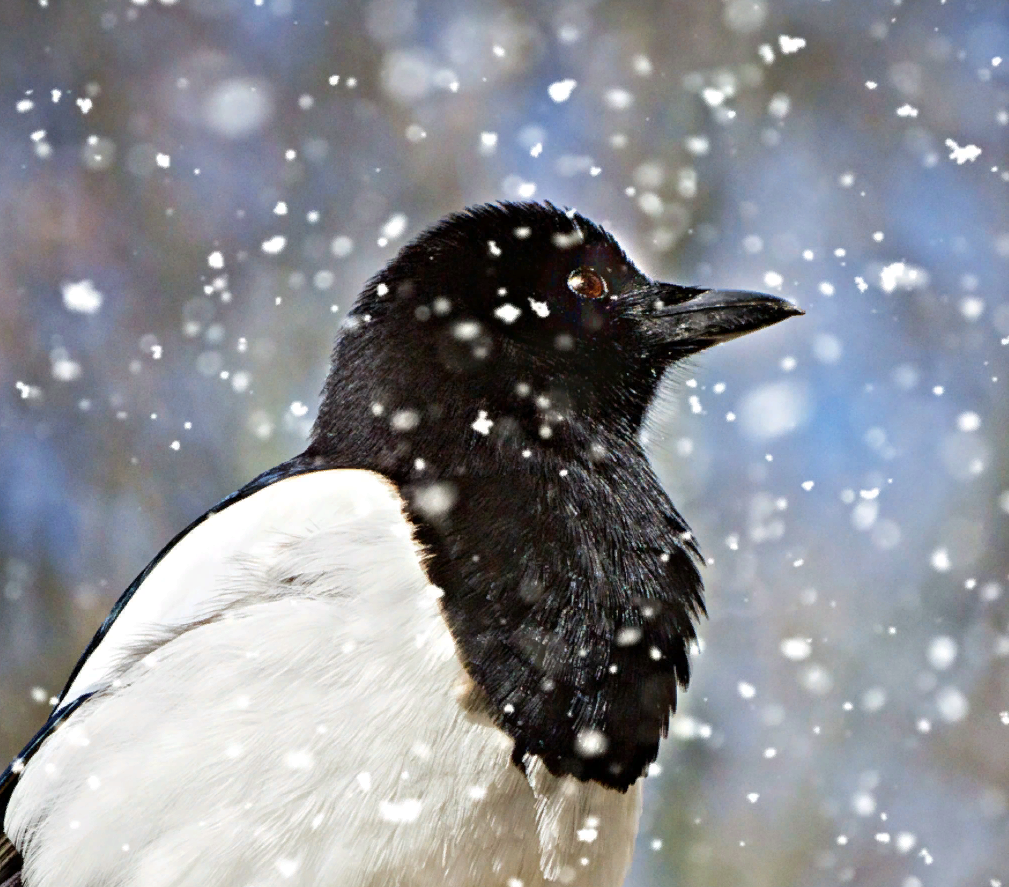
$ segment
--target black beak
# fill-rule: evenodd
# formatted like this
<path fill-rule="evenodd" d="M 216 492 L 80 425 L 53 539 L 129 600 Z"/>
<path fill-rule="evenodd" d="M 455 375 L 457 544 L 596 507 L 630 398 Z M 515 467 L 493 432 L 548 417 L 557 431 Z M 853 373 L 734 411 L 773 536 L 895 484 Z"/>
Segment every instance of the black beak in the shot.
<path fill-rule="evenodd" d="M 708 290 L 684 287 L 671 284 L 657 284 L 649 294 L 650 304 L 641 304 L 641 316 L 647 337 L 652 345 L 669 359 L 676 359 L 805 313 L 793 304 L 781 298 L 755 292 Z"/>

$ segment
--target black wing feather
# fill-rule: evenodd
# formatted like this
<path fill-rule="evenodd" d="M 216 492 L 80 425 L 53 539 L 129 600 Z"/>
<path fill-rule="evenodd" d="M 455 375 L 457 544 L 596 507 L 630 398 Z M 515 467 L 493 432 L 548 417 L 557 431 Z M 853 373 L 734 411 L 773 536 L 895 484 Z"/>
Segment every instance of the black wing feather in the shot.
<path fill-rule="evenodd" d="M 21 881 L 22 859 L 6 835 L 0 834 L 0 887 L 21 887 Z"/>

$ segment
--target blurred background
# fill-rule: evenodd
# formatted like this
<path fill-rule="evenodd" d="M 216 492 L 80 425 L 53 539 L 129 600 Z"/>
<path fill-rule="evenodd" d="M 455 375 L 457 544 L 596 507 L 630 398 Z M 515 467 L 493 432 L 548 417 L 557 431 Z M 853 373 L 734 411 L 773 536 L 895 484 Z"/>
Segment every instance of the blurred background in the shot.
<path fill-rule="evenodd" d="M 631 885 L 980 885 L 1009 884 L 1009 250 L 1009 13 L 1004 0 L 569 0 L 9 0 L 0 5 L 0 757 L 6 763 L 41 723 L 76 658 L 120 592 L 177 530 L 255 474 L 300 450 L 313 419 L 333 337 L 361 284 L 418 231 L 460 206 L 495 199 L 551 199 L 607 224 L 646 272 L 682 282 L 764 289 L 795 299 L 807 316 L 707 353 L 675 375 L 646 432 L 660 474 L 706 551 L 709 613 L 693 679 L 648 792 Z"/>

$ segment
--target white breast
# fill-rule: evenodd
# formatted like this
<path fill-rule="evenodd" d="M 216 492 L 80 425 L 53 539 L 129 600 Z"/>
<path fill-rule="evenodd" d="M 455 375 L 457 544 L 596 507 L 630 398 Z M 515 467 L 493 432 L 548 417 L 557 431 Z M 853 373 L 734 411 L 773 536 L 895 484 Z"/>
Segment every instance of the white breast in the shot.
<path fill-rule="evenodd" d="M 28 763 L 9 805 L 4 828 L 25 857 L 24 887 L 73 887 L 116 882 L 130 887 L 312 885 L 339 887 L 511 887 L 562 884 L 618 887 L 629 864 L 640 808 L 640 782 L 625 794 L 550 774 L 533 758 L 524 776 L 510 761 L 512 742 L 483 716 L 463 705 L 469 686 L 393 487 L 373 473 L 346 470 L 317 472 L 280 481 L 212 516 L 177 544 L 152 572 L 79 675 L 69 696 L 97 690 Z"/>

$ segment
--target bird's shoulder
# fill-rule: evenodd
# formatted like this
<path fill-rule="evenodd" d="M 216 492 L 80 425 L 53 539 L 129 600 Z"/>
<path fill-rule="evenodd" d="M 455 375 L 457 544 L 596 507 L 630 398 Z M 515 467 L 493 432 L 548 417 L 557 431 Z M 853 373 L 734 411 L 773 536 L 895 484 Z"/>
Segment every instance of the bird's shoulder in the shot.
<path fill-rule="evenodd" d="M 57 705 L 57 711 L 99 684 L 121 666 L 124 658 L 135 659 L 139 647 L 149 647 L 191 625 L 210 620 L 245 602 L 308 593 L 315 595 L 326 592 L 318 580 L 323 572 L 340 578 L 340 593 L 346 594 L 374 568 L 371 559 L 378 548 L 411 538 L 396 487 L 378 473 L 363 470 L 323 468 L 302 460 L 294 460 L 265 473 L 197 519 L 174 538 L 125 591 L 77 664 Z M 410 556 L 409 544 L 398 552 Z"/>
<path fill-rule="evenodd" d="M 381 595 L 380 584 L 395 585 L 403 573 L 420 574 L 420 564 L 397 490 L 388 479 L 372 471 L 323 467 L 308 459 L 297 458 L 265 472 L 193 521 L 162 549 L 122 594 L 75 666 L 49 719 L 0 776 L 0 823 L 20 774 L 45 740 L 94 694 L 104 692 L 127 668 L 192 627 L 233 615 L 249 604 L 302 596 L 346 598 L 364 593 Z"/>

